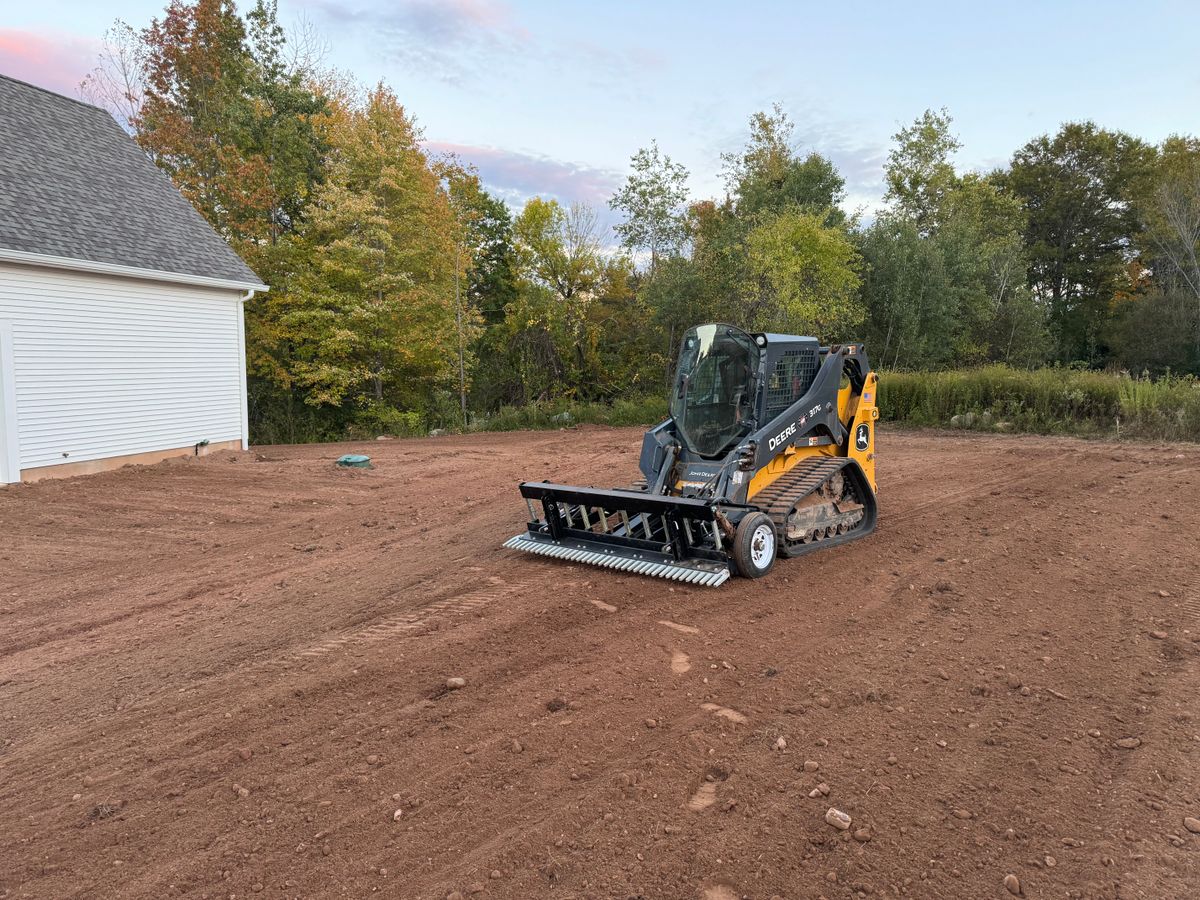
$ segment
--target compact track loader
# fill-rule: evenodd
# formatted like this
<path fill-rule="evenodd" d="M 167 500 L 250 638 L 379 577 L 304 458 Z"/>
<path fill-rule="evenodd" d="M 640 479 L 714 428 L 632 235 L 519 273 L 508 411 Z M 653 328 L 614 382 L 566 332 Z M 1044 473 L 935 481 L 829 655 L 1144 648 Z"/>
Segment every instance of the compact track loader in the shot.
<path fill-rule="evenodd" d="M 822 347 L 815 338 L 775 334 L 751 334 L 725 324 L 705 324 L 684 334 L 669 407 L 670 417 L 645 434 L 639 466 L 646 480 L 626 489 L 599 489 L 532 481 L 519 485 L 531 515 L 527 531 L 510 539 L 504 546 L 542 555 L 711 586 L 723 584 L 734 571 L 752 579 L 769 573 L 777 556 L 795 556 L 865 536 L 874 530 L 877 515 L 874 448 L 877 376 L 871 371 L 862 343 Z"/>

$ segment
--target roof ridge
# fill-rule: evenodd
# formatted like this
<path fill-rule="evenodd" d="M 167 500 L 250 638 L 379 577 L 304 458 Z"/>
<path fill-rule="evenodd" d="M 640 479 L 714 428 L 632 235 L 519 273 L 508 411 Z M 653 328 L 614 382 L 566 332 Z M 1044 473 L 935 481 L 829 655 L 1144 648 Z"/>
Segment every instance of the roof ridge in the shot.
<path fill-rule="evenodd" d="M 66 100 L 84 107 L 89 110 L 97 111 L 111 117 L 110 113 L 98 105 L 76 98 L 58 92 L 0 72 L 0 79 L 24 86 L 63 100 Z"/>

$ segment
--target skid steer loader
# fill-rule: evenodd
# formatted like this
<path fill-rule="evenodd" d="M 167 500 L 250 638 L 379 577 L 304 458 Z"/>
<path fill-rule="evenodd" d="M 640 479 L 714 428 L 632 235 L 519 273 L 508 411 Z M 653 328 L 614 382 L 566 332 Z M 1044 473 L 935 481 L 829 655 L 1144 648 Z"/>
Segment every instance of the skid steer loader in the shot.
<path fill-rule="evenodd" d="M 627 489 L 601 489 L 528 481 L 518 486 L 529 510 L 528 530 L 504 543 L 511 549 L 710 586 L 720 586 L 735 572 L 754 579 L 769 573 L 777 556 L 795 556 L 865 536 L 874 530 L 877 515 L 874 444 L 877 382 L 861 343 L 823 347 L 813 338 L 768 333 L 750 334 L 726 324 L 703 324 L 683 336 L 667 419 L 645 434 L 639 466 L 645 480 Z"/>

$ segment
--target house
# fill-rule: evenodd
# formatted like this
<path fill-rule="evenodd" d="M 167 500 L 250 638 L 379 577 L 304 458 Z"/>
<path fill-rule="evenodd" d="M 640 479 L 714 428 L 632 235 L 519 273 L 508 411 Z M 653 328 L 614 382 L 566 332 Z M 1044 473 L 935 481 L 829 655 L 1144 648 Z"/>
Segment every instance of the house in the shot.
<path fill-rule="evenodd" d="M 248 446 L 243 302 L 266 287 L 105 110 L 0 75 L 0 484 L 151 462 L 171 456 Z"/>

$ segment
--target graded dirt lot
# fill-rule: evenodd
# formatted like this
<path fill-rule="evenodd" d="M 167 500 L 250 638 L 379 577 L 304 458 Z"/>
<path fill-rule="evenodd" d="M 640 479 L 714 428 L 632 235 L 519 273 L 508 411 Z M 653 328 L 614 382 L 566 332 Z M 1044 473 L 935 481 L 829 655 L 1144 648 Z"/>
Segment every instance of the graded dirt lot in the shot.
<path fill-rule="evenodd" d="M 619 486 L 635 477 L 639 432 L 584 427 L 577 431 L 266 449 L 0 489 L 0 897 L 187 897 L 609 898 L 1012 897 L 1004 881 L 1027 897 L 1194 897 L 1200 894 L 1200 838 L 1184 822 L 1200 816 L 1200 457 L 1197 447 L 1099 444 L 1062 439 L 885 432 L 880 439 L 880 530 L 865 540 L 779 565 L 768 579 L 697 589 L 517 554 L 500 547 L 526 516 L 514 484 L 524 478 Z M 337 471 L 332 459 L 355 449 L 375 457 L 374 471 Z M 846 832 L 825 822 L 831 806 L 852 817 Z"/>

